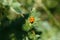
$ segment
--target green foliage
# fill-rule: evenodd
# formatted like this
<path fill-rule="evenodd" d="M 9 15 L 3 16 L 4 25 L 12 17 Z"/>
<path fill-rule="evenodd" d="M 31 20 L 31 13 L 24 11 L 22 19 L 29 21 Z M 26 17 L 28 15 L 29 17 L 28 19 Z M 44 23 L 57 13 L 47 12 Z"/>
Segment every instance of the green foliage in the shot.
<path fill-rule="evenodd" d="M 54 13 L 55 15 L 55 11 L 57 13 L 59 13 L 58 16 L 60 13 L 59 10 L 60 12 L 60 8 L 58 0 L 1 0 L 0 3 L 0 39 L 3 40 L 55 40 L 55 36 L 56 38 L 56 40 L 58 36 L 56 37 L 56 34 L 60 33 L 60 24 L 55 18 L 52 14 Z M 34 22 L 32 23 L 30 23 L 30 18 L 31 16 L 34 17 Z M 52 9 L 53 9 L 53 11 L 52 13 L 51 10 L 48 9 Z M 56 6 L 56 9 L 54 9 L 52 8 L 55 8 Z M 38 9 L 37 8 L 39 8 L 39 12 Z M 59 33 L 58 31 L 59 29 Z"/>

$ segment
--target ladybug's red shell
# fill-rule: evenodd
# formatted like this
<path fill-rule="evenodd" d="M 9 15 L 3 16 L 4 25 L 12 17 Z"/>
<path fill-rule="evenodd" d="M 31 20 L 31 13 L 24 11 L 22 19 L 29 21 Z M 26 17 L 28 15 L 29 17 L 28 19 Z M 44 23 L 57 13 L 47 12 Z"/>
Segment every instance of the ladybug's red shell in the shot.
<path fill-rule="evenodd" d="M 33 23 L 35 21 L 34 17 L 30 17 L 30 20 L 29 18 L 30 23 Z"/>

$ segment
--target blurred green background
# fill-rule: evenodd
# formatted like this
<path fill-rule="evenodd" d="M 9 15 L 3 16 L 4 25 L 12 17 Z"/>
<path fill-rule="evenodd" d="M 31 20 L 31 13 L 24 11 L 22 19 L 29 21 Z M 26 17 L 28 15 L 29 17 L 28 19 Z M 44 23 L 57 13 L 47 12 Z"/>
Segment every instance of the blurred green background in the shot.
<path fill-rule="evenodd" d="M 60 0 L 0 0 L 0 40 L 60 40 Z M 31 21 L 33 20 L 33 23 L 30 22 L 30 17 L 34 18 L 34 21 L 32 18 Z"/>

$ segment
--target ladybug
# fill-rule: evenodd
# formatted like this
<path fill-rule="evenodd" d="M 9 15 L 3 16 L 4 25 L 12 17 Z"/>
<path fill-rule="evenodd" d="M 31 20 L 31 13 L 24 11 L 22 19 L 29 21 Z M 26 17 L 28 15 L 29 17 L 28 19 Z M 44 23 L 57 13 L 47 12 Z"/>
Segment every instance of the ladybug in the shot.
<path fill-rule="evenodd" d="M 30 17 L 30 20 L 29 18 L 30 23 L 33 23 L 35 21 L 34 17 Z"/>

